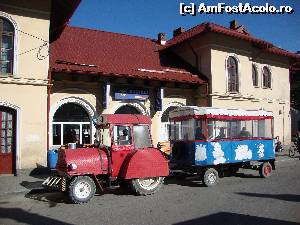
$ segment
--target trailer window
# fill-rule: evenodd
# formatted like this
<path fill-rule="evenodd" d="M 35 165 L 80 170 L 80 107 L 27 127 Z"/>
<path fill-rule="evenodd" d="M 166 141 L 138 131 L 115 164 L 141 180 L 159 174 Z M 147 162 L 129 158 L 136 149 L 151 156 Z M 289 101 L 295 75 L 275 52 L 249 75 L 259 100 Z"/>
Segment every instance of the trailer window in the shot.
<path fill-rule="evenodd" d="M 184 140 L 194 140 L 195 136 L 195 120 L 193 119 L 188 120 L 182 121 L 181 126 L 181 139 Z"/>
<path fill-rule="evenodd" d="M 175 121 L 177 122 L 172 122 L 170 125 L 170 140 L 181 140 L 182 135 L 181 134 L 181 121 Z"/>
<path fill-rule="evenodd" d="M 208 127 L 209 139 L 225 139 L 230 137 L 229 135 L 230 131 L 230 127 L 228 121 L 221 120 L 217 120 L 212 119 L 208 120 Z"/>
<path fill-rule="evenodd" d="M 225 139 L 229 138 L 234 139 L 261 138 L 272 138 L 272 119 L 260 120 L 227 120 L 229 121 L 210 119 L 208 122 L 208 129 L 209 139 L 214 140 L 221 139 Z"/>
<path fill-rule="evenodd" d="M 206 132 L 205 121 L 203 119 L 199 120 L 199 119 L 195 121 L 195 140 L 205 140 L 206 138 Z"/>
<path fill-rule="evenodd" d="M 151 139 L 149 131 L 149 127 L 145 125 L 143 126 L 134 126 L 133 129 L 134 144 L 135 148 L 143 148 L 152 147 Z"/>
<path fill-rule="evenodd" d="M 264 138 L 272 138 L 272 120 L 270 119 L 266 119 L 268 120 L 253 120 L 253 137 Z"/>

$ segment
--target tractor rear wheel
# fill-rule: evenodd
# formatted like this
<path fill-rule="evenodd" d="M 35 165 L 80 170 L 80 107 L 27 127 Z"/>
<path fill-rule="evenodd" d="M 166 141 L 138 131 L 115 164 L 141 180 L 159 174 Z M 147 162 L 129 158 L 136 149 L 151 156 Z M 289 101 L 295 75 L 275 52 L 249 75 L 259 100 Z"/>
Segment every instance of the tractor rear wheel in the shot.
<path fill-rule="evenodd" d="M 91 178 L 87 176 L 77 176 L 79 177 L 75 177 L 71 182 L 68 189 L 69 189 L 69 195 L 70 199 L 72 202 L 77 204 L 86 203 L 93 197 L 96 191 L 96 186 L 92 178 Z"/>
<path fill-rule="evenodd" d="M 138 195 L 149 195 L 153 194 L 158 191 L 161 187 L 163 183 L 164 177 L 155 177 L 153 178 L 143 178 L 133 179 L 129 181 L 130 186 L 133 192 Z"/>

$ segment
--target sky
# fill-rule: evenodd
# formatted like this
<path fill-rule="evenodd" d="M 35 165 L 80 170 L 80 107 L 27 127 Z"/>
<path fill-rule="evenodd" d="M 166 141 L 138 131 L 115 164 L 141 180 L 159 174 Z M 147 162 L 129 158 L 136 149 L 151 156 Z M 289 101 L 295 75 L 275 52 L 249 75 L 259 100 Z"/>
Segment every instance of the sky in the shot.
<path fill-rule="evenodd" d="M 203 22 L 212 22 L 223 26 L 228 27 L 231 20 L 236 19 L 240 25 L 244 25 L 251 35 L 270 42 L 281 48 L 294 52 L 300 51 L 300 0 L 217 0 L 188 0 L 111 0 L 82 0 L 80 4 L 71 19 L 70 25 L 119 33 L 145 37 L 156 39 L 159 32 L 163 32 L 167 34 L 167 39 L 172 38 L 173 30 L 181 26 L 187 30 Z M 252 5 L 264 5 L 268 3 L 277 7 L 284 5 L 291 6 L 294 10 L 294 14 L 273 15 L 267 14 L 263 15 L 243 14 L 221 14 L 217 15 L 211 14 L 198 14 L 194 16 L 189 15 L 185 16 L 180 15 L 179 10 L 180 3 L 190 4 L 194 2 L 197 7 L 201 3 L 208 5 L 215 5 L 220 2 L 233 6 L 239 3 L 249 3 Z"/>

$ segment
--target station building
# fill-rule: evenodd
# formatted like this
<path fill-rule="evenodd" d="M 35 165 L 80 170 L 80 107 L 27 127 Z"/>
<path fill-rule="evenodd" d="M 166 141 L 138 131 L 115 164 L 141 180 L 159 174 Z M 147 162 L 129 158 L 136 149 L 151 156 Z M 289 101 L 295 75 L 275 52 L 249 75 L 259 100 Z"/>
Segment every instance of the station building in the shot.
<path fill-rule="evenodd" d="M 183 60 L 171 52 L 161 52 L 164 35 L 160 34 L 161 40 L 154 40 L 146 38 L 75 27 L 66 27 L 58 40 L 51 45 L 51 51 L 50 66 L 52 87 L 51 88 L 49 119 L 50 129 L 50 146 L 55 148 L 71 141 L 73 135 L 69 135 L 72 131 L 81 144 L 93 143 L 95 139 L 95 129 L 92 123 L 93 118 L 100 114 L 113 114 L 117 113 L 126 114 L 141 114 L 150 116 L 152 120 L 152 138 L 155 146 L 159 141 L 168 141 L 168 112 L 175 107 L 187 105 L 200 105 L 207 106 L 207 78 Z"/>
<path fill-rule="evenodd" d="M 211 23 L 202 23 L 186 31 L 182 28 L 175 29 L 172 39 L 168 39 L 164 33 L 158 34 L 157 40 L 148 38 L 76 27 L 66 26 L 68 20 L 78 5 L 80 1 L 31 1 L 25 5 L 17 1 L 1 1 L 0 22 L 0 34 L 4 41 L 1 42 L 0 107 L 1 142 L 0 173 L 14 173 L 19 169 L 27 169 L 47 165 L 47 151 L 77 140 L 82 144 L 92 144 L 97 138 L 92 118 L 100 114 L 128 113 L 148 115 L 152 120 L 152 136 L 154 145 L 169 140 L 168 112 L 176 107 L 192 105 L 253 110 L 262 109 L 274 113 L 274 134 L 279 137 L 284 144 L 289 144 L 291 133 L 289 66 L 300 60 L 299 56 L 275 46 L 271 43 L 254 37 L 242 26 L 233 21 L 226 27 Z"/>

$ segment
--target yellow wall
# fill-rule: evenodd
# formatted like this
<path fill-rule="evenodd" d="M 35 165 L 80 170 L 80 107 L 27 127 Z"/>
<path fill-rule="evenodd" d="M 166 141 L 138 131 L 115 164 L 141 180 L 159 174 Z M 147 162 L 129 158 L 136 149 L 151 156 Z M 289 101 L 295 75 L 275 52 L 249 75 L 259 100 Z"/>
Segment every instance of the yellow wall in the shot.
<path fill-rule="evenodd" d="M 209 79 L 209 89 L 211 106 L 216 107 L 250 109 L 263 109 L 274 112 L 274 136 L 280 136 L 280 138 L 285 144 L 289 144 L 290 140 L 291 125 L 290 118 L 290 99 L 289 66 L 288 58 L 276 55 L 266 53 L 254 47 L 248 42 L 231 38 L 224 35 L 218 35 L 210 33 L 201 36 L 177 47 L 174 50 L 180 57 L 192 65 L 196 67 Z M 239 61 L 240 91 L 238 94 L 230 94 L 227 90 L 227 83 L 226 60 L 229 56 L 233 56 Z M 272 75 L 272 89 L 266 89 L 262 87 L 262 69 L 265 65 L 270 68 Z M 258 67 L 259 87 L 252 86 L 252 62 Z M 252 100 L 247 99 L 250 96 Z"/>
<path fill-rule="evenodd" d="M 238 54 L 229 50 L 211 49 L 212 80 L 211 84 L 212 102 L 212 106 L 228 108 L 229 105 L 231 108 L 254 109 L 263 109 L 274 113 L 274 136 L 279 136 L 282 141 L 284 140 L 284 144 L 289 144 L 291 136 L 290 107 L 290 92 L 289 73 L 288 66 L 282 62 L 276 62 L 265 59 L 259 59 L 253 60 L 248 56 L 242 54 Z M 227 78 L 225 66 L 225 62 L 228 56 L 234 56 L 239 62 L 240 91 L 239 92 L 240 97 L 235 96 L 228 93 L 226 85 L 227 85 Z M 265 65 L 270 68 L 272 75 L 272 89 L 262 87 L 262 69 Z M 252 83 L 252 63 L 254 62 L 258 69 L 259 87 L 254 87 Z M 253 100 L 245 99 L 250 96 Z"/>
<path fill-rule="evenodd" d="M 40 165 L 46 166 L 47 158 L 47 81 L 49 60 L 48 55 L 48 43 L 38 51 L 39 47 L 49 40 L 50 0 L 45 1 L 28 1 L 23 5 L 22 1 L 1 1 L 0 6 L 0 16 L 7 18 L 15 25 L 15 49 L 16 51 L 14 75 L 0 74 L 0 105 L 7 105 L 17 108 L 18 119 L 17 123 L 18 133 L 17 144 L 17 169 L 33 168 Z"/>

